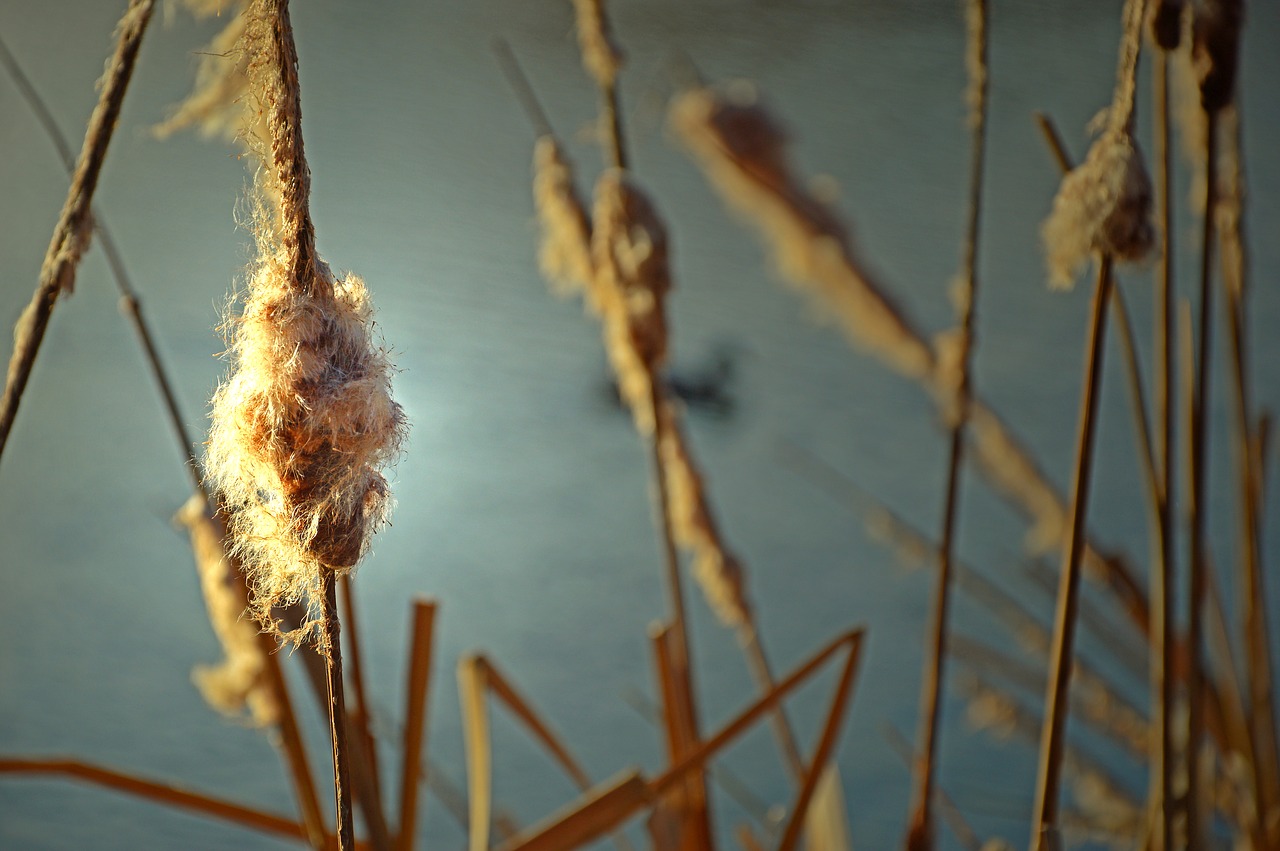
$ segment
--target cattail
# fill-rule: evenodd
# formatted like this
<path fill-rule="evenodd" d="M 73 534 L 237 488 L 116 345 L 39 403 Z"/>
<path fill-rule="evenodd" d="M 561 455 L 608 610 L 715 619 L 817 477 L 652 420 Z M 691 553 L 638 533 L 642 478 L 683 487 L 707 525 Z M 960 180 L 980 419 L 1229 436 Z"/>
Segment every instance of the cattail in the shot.
<path fill-rule="evenodd" d="M 1042 230 L 1052 287 L 1070 288 L 1093 253 L 1107 254 L 1118 260 L 1142 260 L 1154 244 L 1154 232 L 1150 219 L 1152 188 L 1141 154 L 1129 129 L 1107 129 L 1091 147 L 1084 163 L 1070 172 L 1063 180 L 1053 204 L 1053 209 Z"/>
<path fill-rule="evenodd" d="M 663 430 L 660 450 L 668 485 L 668 506 L 673 534 L 677 544 L 692 553 L 691 572 L 702 589 L 712 610 L 724 625 L 737 629 L 749 627 L 753 623 L 745 585 L 746 577 L 740 562 L 729 550 L 718 529 L 707 498 L 704 481 L 692 457 L 685 437 L 668 404 L 662 412 L 668 422 Z"/>
<path fill-rule="evenodd" d="M 250 8 L 241 48 L 250 56 L 248 68 L 254 98 L 268 113 L 270 156 L 259 171 L 257 204 L 264 208 L 275 195 L 274 216 L 259 215 L 253 225 L 259 255 L 250 271 L 243 310 L 228 322 L 232 372 L 214 395 L 207 471 L 224 504 L 235 546 L 250 573 L 258 616 L 268 622 L 272 605 L 306 599 L 314 602 L 321 571 L 351 568 L 366 550 L 372 532 L 384 522 L 390 507 L 389 488 L 379 469 L 395 458 L 407 428 L 402 410 L 389 396 L 391 365 L 385 351 L 375 344 L 370 297 L 362 281 L 353 274 L 338 279 L 316 254 L 308 204 L 310 177 L 302 148 L 296 66 L 287 14 L 260 1 Z"/>
<path fill-rule="evenodd" d="M 1140 0 L 1127 0 L 1115 94 L 1105 116 L 1105 127 L 1092 145 L 1083 163 L 1065 176 L 1054 200 L 1053 208 L 1042 229 L 1051 287 L 1070 288 L 1094 252 L 1121 261 L 1141 261 L 1154 245 L 1154 230 L 1151 223 L 1152 185 L 1133 133 L 1137 64 L 1142 40 L 1143 4 Z"/>
<path fill-rule="evenodd" d="M 586 212 L 574 186 L 572 167 L 554 136 L 546 134 L 539 137 L 535 145 L 533 186 L 535 206 L 542 233 L 539 255 L 539 265 L 543 274 L 559 295 L 583 293 L 591 309 L 598 314 L 600 309 L 592 289 L 594 277 L 591 253 L 591 228 Z"/>
<path fill-rule="evenodd" d="M 1231 103 L 1234 97 L 1243 9 L 1241 0 L 1203 0 L 1194 6 L 1192 33 L 1192 59 L 1200 89 L 1202 107 L 1205 112 L 1215 113 Z"/>
<path fill-rule="evenodd" d="M 786 136 L 746 87 L 739 85 L 725 91 L 697 87 L 676 97 L 670 110 L 670 123 L 726 203 L 757 227 L 771 250 L 781 277 L 825 303 L 852 340 L 880 356 L 905 375 L 916 379 L 928 377 L 935 363 L 927 341 L 909 325 L 894 303 L 854 257 L 847 232 L 832 211 L 795 181 L 785 160 Z"/>
<path fill-rule="evenodd" d="M 603 173 L 596 185 L 592 225 L 592 258 L 595 271 L 594 289 L 604 327 L 606 350 L 618 382 L 620 394 L 631 410 L 640 433 L 651 434 L 656 426 L 652 386 L 667 356 L 667 329 L 663 300 L 671 285 L 667 253 L 667 232 L 649 199 L 616 168 Z"/>
<path fill-rule="evenodd" d="M 617 76 L 622 64 L 622 53 L 612 38 L 602 0 L 574 0 L 577 35 L 584 68 L 602 89 L 610 89 L 616 85 Z"/>
<path fill-rule="evenodd" d="M 203 496 L 196 494 L 175 514 L 174 521 L 188 530 L 209 618 L 226 657 L 220 664 L 196 666 L 191 677 L 204 698 L 212 707 L 229 716 L 238 717 L 247 708 L 252 722 L 259 727 L 275 724 L 279 717 L 279 707 L 264 679 L 265 660 L 255 626 L 244 617 L 246 610 L 242 593 L 237 593 L 233 567 L 224 554 L 222 527 L 211 514 Z"/>

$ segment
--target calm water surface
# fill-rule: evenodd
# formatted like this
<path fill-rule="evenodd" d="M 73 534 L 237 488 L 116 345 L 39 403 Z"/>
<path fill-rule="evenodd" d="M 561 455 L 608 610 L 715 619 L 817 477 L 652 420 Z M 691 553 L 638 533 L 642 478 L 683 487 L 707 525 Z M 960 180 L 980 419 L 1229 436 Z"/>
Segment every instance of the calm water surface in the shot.
<path fill-rule="evenodd" d="M 410 598 L 430 594 L 443 603 L 430 729 L 432 756 L 456 783 L 465 777 L 453 666 L 463 651 L 483 648 L 545 711 L 596 777 L 661 762 L 659 738 L 623 697 L 652 690 L 645 629 L 665 611 L 647 495 L 645 452 L 610 398 L 597 330 L 576 305 L 551 299 L 537 274 L 528 174 L 532 137 L 487 48 L 493 35 L 508 37 L 587 180 L 601 164 L 585 135 L 595 98 L 578 65 L 568 2 L 358 3 L 314 0 L 294 9 L 320 251 L 334 265 L 368 280 L 400 369 L 395 388 L 414 425 L 407 454 L 394 473 L 399 508 L 358 577 L 370 689 L 385 733 L 399 729 Z M 722 208 L 661 127 L 673 56 L 688 54 L 707 77 L 751 76 L 793 132 L 802 169 L 834 178 L 862 249 L 922 327 L 936 333 L 951 321 L 945 290 L 958 264 L 967 149 L 963 120 L 962 23 L 954 2 L 618 2 L 614 26 L 630 57 L 623 89 L 636 170 L 671 224 L 678 289 L 671 302 L 676 370 L 695 375 L 727 350 L 735 356 L 731 412 L 690 411 L 690 428 L 726 533 L 747 564 L 766 642 L 779 667 L 790 666 L 845 627 L 866 624 L 871 639 L 839 758 L 858 848 L 891 848 L 900 838 L 909 796 L 907 771 L 885 742 L 885 726 L 914 731 L 928 575 L 901 572 L 843 503 L 785 460 L 784 446 L 798 444 L 928 530 L 938 527 L 945 445 L 925 395 L 857 353 L 768 273 L 758 245 Z M 0 473 L 0 753 L 72 754 L 287 813 L 292 803 L 279 761 L 259 733 L 217 717 L 189 684 L 191 666 L 218 658 L 184 540 L 167 521 L 190 489 L 100 254 L 87 257 L 75 296 L 58 307 Z M 1120 3 L 993 3 L 991 145 L 976 381 L 1063 483 L 1070 467 L 1087 292 L 1047 293 L 1036 243 L 1057 179 L 1029 114 L 1050 110 L 1080 156 L 1086 122 L 1110 98 Z M 233 215 L 246 173 L 228 146 L 184 136 L 160 143 L 146 132 L 188 88 L 196 54 L 217 28 L 175 12 L 149 34 L 97 197 L 155 324 L 193 430 L 203 433 L 206 401 L 222 369 L 215 326 L 227 292 L 251 253 Z M 0 780 L 0 847 L 17 849 L 276 848 L 260 836 L 62 781 Z M 1274 326 L 1280 321 L 1277 166 L 1280 12 L 1262 2 L 1251 7 L 1245 67 L 1258 405 L 1280 405 Z M 1 320 L 11 324 L 30 296 L 67 181 L 16 89 L 0 80 Z M 121 2 L 0 4 L 0 30 L 73 138 L 80 137 Z M 941 781 L 981 832 L 1024 842 L 1034 767 L 1032 748 L 968 729 L 962 694 L 950 691 Z M 1121 373 L 1107 370 L 1093 525 L 1102 539 L 1143 555 L 1146 526 Z M 963 491 L 961 545 L 964 557 L 1048 616 L 1050 600 L 1025 578 L 1020 519 L 970 480 Z M 525 824 L 574 794 L 541 753 L 498 712 L 494 725 L 497 798 Z M 747 702 L 753 689 L 733 640 L 691 595 L 703 718 L 719 722 Z M 724 760 L 764 800 L 787 801 L 790 790 L 765 732 L 751 735 Z M 1226 445 L 1214 459 L 1213 528 L 1224 543 L 1235 531 Z M 433 798 L 420 831 L 426 847 L 461 847 L 462 831 Z M 817 733 L 831 678 L 802 694 L 793 716 L 805 742 Z M 957 628 L 1002 645 L 1010 640 L 980 607 L 959 600 Z M 1136 273 L 1126 285 L 1144 346 L 1150 324 L 1147 279 Z M 1144 789 L 1142 770 L 1117 758 L 1107 762 L 1136 796 Z M 726 835 L 745 813 L 717 792 L 717 827 Z M 326 761 L 321 718 L 303 713 L 317 767 Z M 1228 424 L 1225 396 L 1214 401 L 1218 436 Z M 1194 222 L 1179 221 L 1181 245 L 1194 246 Z M 1280 558 L 1273 500 L 1269 560 Z"/>

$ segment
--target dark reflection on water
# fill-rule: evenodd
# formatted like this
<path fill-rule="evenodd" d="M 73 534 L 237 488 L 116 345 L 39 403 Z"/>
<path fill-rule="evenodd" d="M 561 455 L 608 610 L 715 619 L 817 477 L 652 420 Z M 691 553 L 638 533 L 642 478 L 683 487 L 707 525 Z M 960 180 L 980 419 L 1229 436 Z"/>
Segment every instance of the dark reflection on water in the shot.
<path fill-rule="evenodd" d="M 623 697 L 651 685 L 646 628 L 665 611 L 647 492 L 647 453 L 609 403 L 598 330 L 577 306 L 552 299 L 537 276 L 528 174 L 532 138 L 487 49 L 494 34 L 509 38 L 589 185 L 601 161 L 585 134 L 596 104 L 576 57 L 568 3 L 503 1 L 436 4 L 317 1 L 295 6 L 319 248 L 329 262 L 367 278 L 400 369 L 395 390 L 414 423 L 408 453 L 394 475 L 399 509 L 358 576 L 372 694 L 385 729 L 399 723 L 409 597 L 424 592 L 443 601 L 431 722 L 432 757 L 460 782 L 464 757 L 451 667 L 464 649 L 485 648 L 563 731 L 595 777 L 661 761 L 658 737 Z M 952 2 L 636 2 L 619 3 L 614 26 L 630 57 L 624 88 L 637 171 L 671 226 L 675 267 L 673 381 L 727 537 L 745 561 L 769 650 L 782 669 L 852 623 L 870 627 L 869 650 L 840 754 L 856 846 L 876 849 L 897 843 L 909 798 L 906 772 L 881 733 L 885 724 L 913 733 L 928 572 L 903 574 L 839 499 L 787 463 L 778 447 L 796 443 L 928 531 L 941 509 L 944 443 L 925 395 L 854 351 L 791 292 L 776 285 L 752 236 L 725 214 L 693 167 L 668 143 L 653 105 L 667 90 L 671 56 L 686 53 L 708 77 L 751 75 L 792 132 L 799 167 L 838 186 L 859 247 L 922 328 L 934 333 L 952 322 L 945 289 L 958 264 L 965 171 L 961 15 Z M 80 755 L 287 813 L 292 808 L 282 770 L 260 735 L 216 718 L 189 685 L 190 666 L 216 657 L 184 540 L 156 518 L 156 506 L 178 508 L 188 487 L 101 259 L 89 255 L 75 297 L 60 305 L 0 473 L 0 752 Z M 1056 180 L 1028 113 L 1050 109 L 1079 157 L 1085 123 L 1111 95 L 1119 3 L 993 3 L 991 155 L 976 368 L 978 389 L 1027 437 L 1053 481 L 1065 481 L 1070 461 L 1087 293 L 1048 294 L 1036 241 Z M 230 216 L 246 175 L 227 147 L 184 137 L 160 144 L 144 132 L 188 87 L 195 52 L 214 31 L 179 14 L 149 35 L 98 197 L 155 323 L 195 431 L 221 367 L 213 324 L 249 253 Z M 0 847 L 24 848 L 275 847 L 259 837 L 58 781 L 0 781 Z M 1280 405 L 1280 361 L 1266 332 L 1280 320 L 1280 294 L 1263 282 L 1278 267 L 1276 170 L 1267 157 L 1280 143 L 1274 100 L 1280 28 L 1274 9 L 1254 4 L 1244 67 L 1250 171 L 1256 404 Z M 12 87 L 0 82 L 1 320 L 12 322 L 26 302 L 66 187 L 56 159 Z M 119 4 L 0 7 L 0 29 L 72 136 L 84 125 Z M 1034 758 L 1030 748 L 969 731 L 955 690 L 943 746 L 943 784 L 982 832 L 1024 841 Z M 1140 561 L 1146 549 L 1145 519 L 1121 372 L 1107 369 L 1093 527 Z M 1050 600 L 1021 569 L 1022 521 L 971 480 L 963 494 L 961 547 L 967 560 L 1049 618 Z M 573 795 L 542 755 L 499 715 L 495 724 L 496 796 L 527 824 Z M 735 643 L 691 592 L 701 703 L 708 724 L 727 718 L 752 692 Z M 765 801 L 787 801 L 790 788 L 764 731 L 731 752 L 725 763 Z M 1225 396 L 1215 400 L 1214 536 L 1225 543 L 1234 535 Z M 984 609 L 961 597 L 957 628 L 996 644 L 1009 642 Z M 804 742 L 817 732 L 830 677 L 796 701 L 795 720 Z M 428 803 L 421 836 L 431 847 L 460 845 L 460 831 L 436 803 Z M 1125 283 L 1145 352 L 1150 321 L 1147 281 L 1136 272 Z M 1141 768 L 1114 754 L 1104 761 L 1134 794 L 1144 788 Z M 1193 270 L 1194 222 L 1179 220 L 1180 269 Z M 717 792 L 718 829 L 727 834 L 746 813 Z M 325 764 L 320 717 L 305 715 L 318 766 Z M 1083 642 L 1107 670 L 1105 640 Z M 1277 553 L 1275 504 L 1266 553 Z M 1141 681 L 1124 688 L 1141 703 Z"/>

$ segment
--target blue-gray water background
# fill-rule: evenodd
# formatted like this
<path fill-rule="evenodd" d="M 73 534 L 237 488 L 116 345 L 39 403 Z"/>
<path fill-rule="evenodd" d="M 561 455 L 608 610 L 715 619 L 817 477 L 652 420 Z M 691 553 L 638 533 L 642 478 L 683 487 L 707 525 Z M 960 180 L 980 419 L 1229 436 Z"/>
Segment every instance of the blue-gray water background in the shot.
<path fill-rule="evenodd" d="M 358 3 L 312 0 L 293 9 L 320 253 L 368 280 L 399 369 L 395 390 L 413 425 L 408 450 L 393 475 L 399 508 L 357 577 L 367 668 L 382 729 L 394 733 L 400 720 L 410 598 L 430 594 L 443 604 L 430 721 L 430 752 L 458 784 L 465 778 L 453 667 L 461 652 L 483 648 L 523 687 L 600 779 L 630 765 L 659 766 L 659 736 L 622 699 L 628 689 L 652 690 L 646 627 L 664 611 L 642 445 L 609 399 L 597 329 L 576 304 L 551 299 L 537 273 L 529 174 L 532 133 L 501 77 L 488 40 L 507 36 L 575 157 L 585 190 L 601 159 L 586 137 L 596 98 L 580 69 L 568 3 L 557 0 Z M 862 355 L 772 275 L 754 238 L 729 216 L 663 130 L 661 111 L 674 55 L 687 53 L 706 77 L 750 76 L 792 131 L 801 171 L 833 177 L 863 253 L 923 328 L 936 333 L 952 322 L 946 291 L 959 263 L 967 159 L 961 14 L 955 2 L 630 1 L 616 3 L 615 30 L 629 57 L 623 88 L 635 169 L 671 225 L 677 288 L 671 302 L 676 368 L 695 371 L 722 348 L 739 353 L 731 416 L 690 415 L 690 429 L 726 534 L 746 562 L 767 648 L 783 669 L 850 625 L 867 625 L 871 638 L 839 756 L 856 846 L 874 850 L 898 843 L 909 800 L 907 771 L 884 741 L 886 723 L 913 736 L 929 572 L 903 573 L 843 503 L 785 462 L 781 446 L 800 445 L 927 530 L 938 528 L 946 443 L 925 394 Z M 85 260 L 74 297 L 59 303 L 0 470 L 0 753 L 69 754 L 290 813 L 286 776 L 264 736 L 212 713 L 189 682 L 190 667 L 218 658 L 185 540 L 167 520 L 191 491 L 155 391 L 99 250 Z M 1080 157 L 1086 123 L 1110 99 L 1120 2 L 992 3 L 992 113 L 975 382 L 1064 484 L 1071 462 L 1088 288 L 1053 294 L 1045 288 L 1037 234 L 1058 180 L 1030 113 L 1049 110 Z M 233 221 L 247 172 L 228 145 L 184 135 L 160 143 L 147 132 L 189 89 L 198 52 L 222 23 L 160 14 L 146 40 L 96 198 L 154 323 L 192 429 L 203 434 L 208 397 L 224 368 L 214 325 L 249 256 L 248 234 Z M 283 848 L 262 836 L 64 781 L 0 778 L 0 848 Z M 1243 70 L 1251 243 L 1253 372 L 1259 405 L 1280 406 L 1277 348 L 1280 109 L 1280 6 L 1251 4 Z M 0 79 L 0 324 L 11 325 L 29 298 L 68 183 L 53 150 L 14 86 Z M 0 30 L 77 148 L 122 2 L 0 3 Z M 1025 842 L 1034 749 L 969 730 L 955 689 L 947 701 L 941 782 L 982 833 Z M 1148 540 L 1125 388 L 1113 344 L 1105 379 L 1092 528 L 1141 562 Z M 963 557 L 1029 601 L 1048 623 L 1050 602 L 1023 573 L 1023 521 L 967 475 L 960 514 Z M 527 824 L 572 798 L 573 788 L 500 712 L 494 723 L 497 800 Z M 711 725 L 746 704 L 753 689 L 733 641 L 691 591 L 703 717 Z M 1214 396 L 1213 527 L 1219 563 L 1232 564 L 1237 511 L 1231 487 L 1226 385 Z M 763 730 L 724 760 L 765 800 L 786 802 L 790 787 Z M 429 847 L 461 847 L 463 834 L 433 798 L 420 832 Z M 1150 281 L 1142 269 L 1124 283 L 1149 365 Z M 955 614 L 958 629 L 1008 646 L 1002 627 L 962 596 Z M 831 677 L 801 695 L 794 714 L 804 742 L 817 731 Z M 1196 226 L 1181 204 L 1179 288 L 1190 295 Z M 317 768 L 326 754 L 320 716 L 300 697 Z M 1140 797 L 1143 770 L 1109 753 L 1105 761 Z M 745 815 L 717 794 L 717 827 L 726 834 Z M 1268 563 L 1278 560 L 1276 500 L 1271 500 Z"/>

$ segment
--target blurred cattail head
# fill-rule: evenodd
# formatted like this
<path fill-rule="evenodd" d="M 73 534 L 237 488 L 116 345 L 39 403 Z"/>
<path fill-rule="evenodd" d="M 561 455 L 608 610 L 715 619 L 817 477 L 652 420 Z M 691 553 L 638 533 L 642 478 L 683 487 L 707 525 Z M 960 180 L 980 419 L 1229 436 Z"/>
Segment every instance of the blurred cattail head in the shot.
<path fill-rule="evenodd" d="M 554 136 L 547 134 L 538 139 L 535 146 L 533 187 L 535 205 L 542 234 L 538 263 L 543 274 L 558 294 L 568 295 L 583 292 L 591 309 L 599 314 L 592 287 L 593 267 L 591 256 L 591 227 L 585 210 L 576 192 L 571 165 Z"/>
<path fill-rule="evenodd" d="M 1116 260 L 1139 261 L 1146 257 L 1154 245 L 1154 232 L 1151 222 L 1152 186 L 1141 153 L 1129 129 L 1109 127 L 1094 143 L 1083 164 L 1072 170 L 1062 181 L 1051 212 L 1042 229 L 1051 286 L 1069 289 L 1092 253 L 1108 254 Z"/>
<path fill-rule="evenodd" d="M 1243 10 L 1241 0 L 1202 0 L 1194 5 L 1192 36 L 1192 58 L 1200 88 L 1202 108 L 1207 112 L 1216 112 L 1233 102 Z"/>
<path fill-rule="evenodd" d="M 1184 0 L 1158 0 L 1152 4 L 1151 17 L 1151 32 L 1153 40 L 1157 46 L 1166 51 L 1172 51 L 1177 49 L 1181 41 L 1183 12 L 1185 5 Z"/>
<path fill-rule="evenodd" d="M 614 87 L 622 62 L 622 52 L 613 40 L 605 13 L 603 0 L 574 0 L 577 34 L 584 67 L 601 88 L 608 89 Z"/>
<path fill-rule="evenodd" d="M 618 380 L 619 391 L 633 413 L 638 429 L 646 435 L 654 430 L 653 383 L 667 355 L 667 329 L 663 299 L 671 287 L 666 229 L 649 199 L 618 168 L 604 171 L 596 185 L 592 224 L 592 261 L 595 272 L 595 290 L 604 324 L 608 355 Z"/>
<path fill-rule="evenodd" d="M 264 679 L 265 658 L 258 638 L 256 625 L 245 619 L 246 607 L 243 593 L 238 590 L 234 574 L 235 568 L 224 553 L 224 528 L 212 514 L 203 496 L 196 493 L 175 515 L 174 520 L 188 530 L 209 618 L 226 658 L 219 664 L 197 666 L 192 672 L 192 679 L 208 704 L 224 714 L 238 718 L 247 707 L 252 722 L 259 726 L 275 723 L 279 714 L 279 706 Z"/>

